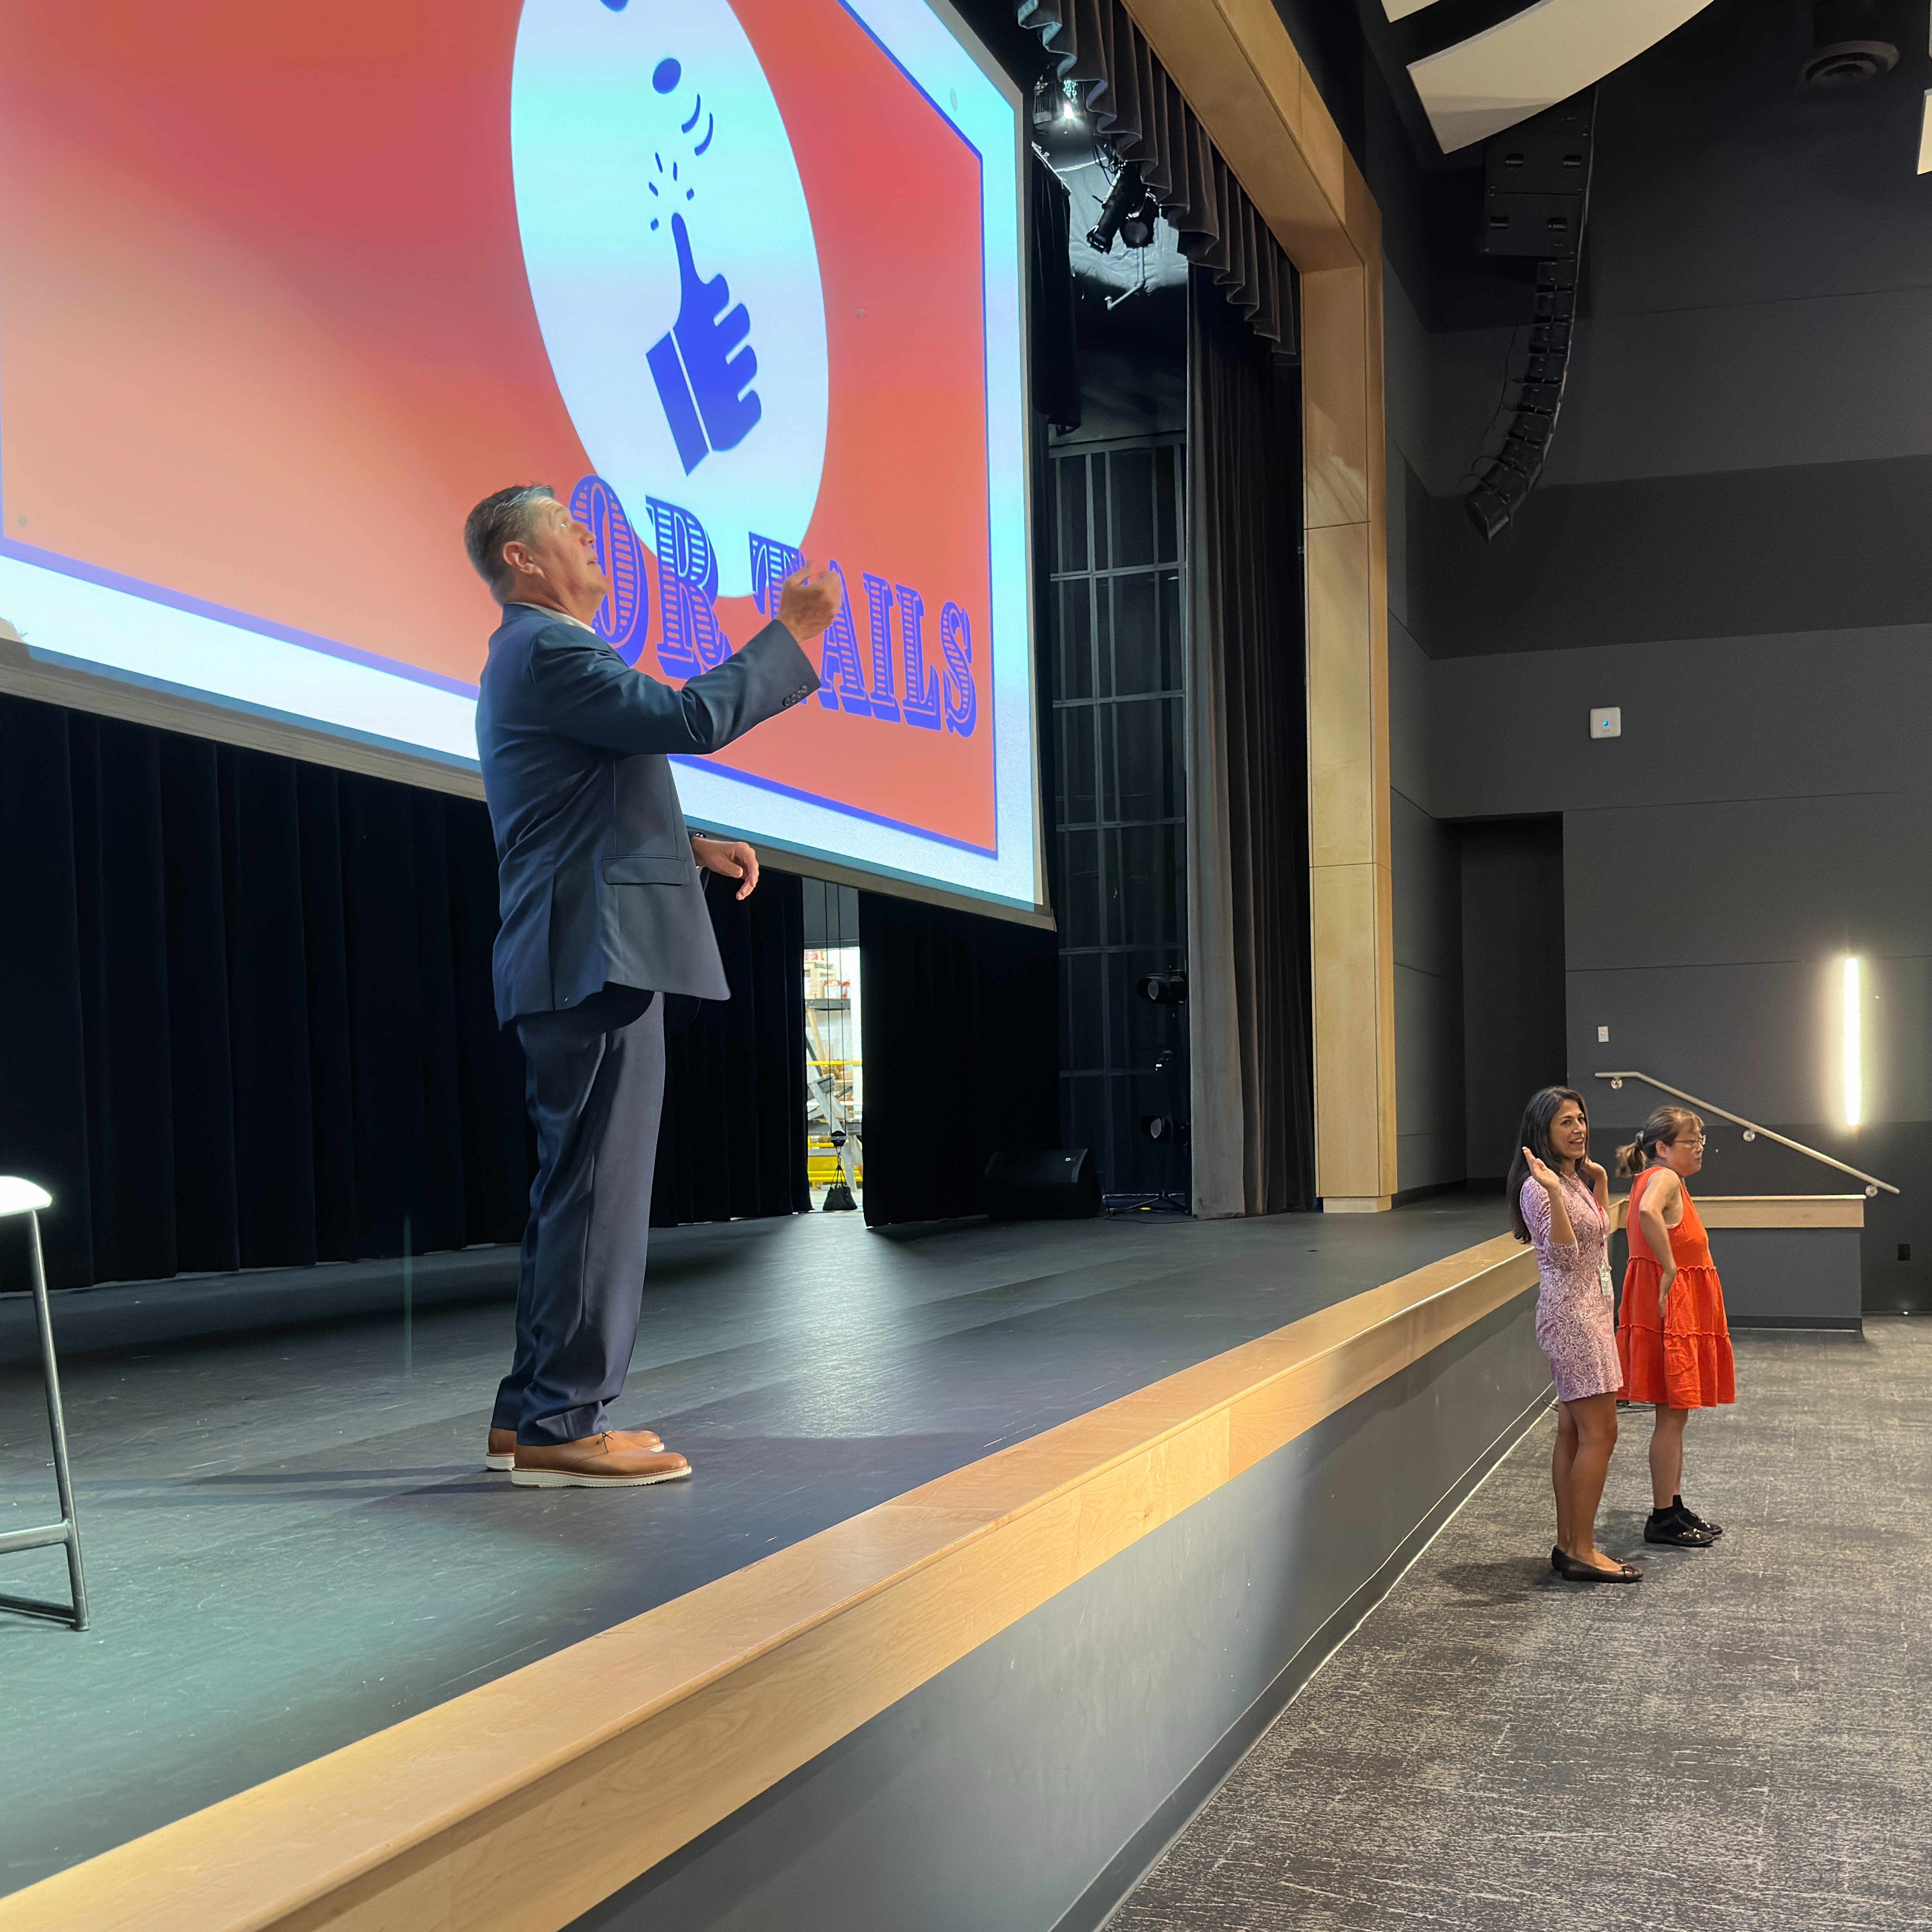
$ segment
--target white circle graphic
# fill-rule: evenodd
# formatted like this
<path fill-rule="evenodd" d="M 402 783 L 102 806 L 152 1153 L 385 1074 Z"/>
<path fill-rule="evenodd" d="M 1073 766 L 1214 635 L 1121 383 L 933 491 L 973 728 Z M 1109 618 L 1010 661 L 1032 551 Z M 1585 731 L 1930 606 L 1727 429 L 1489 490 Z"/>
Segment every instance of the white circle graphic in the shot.
<path fill-rule="evenodd" d="M 809 212 L 784 121 L 749 40 L 725 0 L 677 0 L 674 5 L 608 0 L 525 0 L 513 69 L 511 133 L 518 217 L 529 281 L 550 364 L 572 419 L 596 470 L 616 493 L 639 536 L 652 542 L 647 499 L 688 509 L 704 525 L 718 561 L 719 596 L 751 592 L 750 534 L 799 547 L 817 500 L 824 462 L 830 392 L 824 302 Z"/>

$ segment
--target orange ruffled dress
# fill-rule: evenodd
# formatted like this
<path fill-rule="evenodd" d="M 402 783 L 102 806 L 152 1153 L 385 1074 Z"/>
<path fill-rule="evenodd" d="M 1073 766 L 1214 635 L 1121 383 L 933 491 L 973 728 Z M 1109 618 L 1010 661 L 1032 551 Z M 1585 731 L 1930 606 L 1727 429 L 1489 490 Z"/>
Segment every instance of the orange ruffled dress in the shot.
<path fill-rule="evenodd" d="M 1624 1280 L 1617 1339 L 1625 1380 L 1622 1396 L 1628 1401 L 1684 1408 L 1710 1407 L 1736 1402 L 1734 1363 L 1719 1277 L 1712 1262 L 1706 1233 L 1686 1188 L 1683 1192 L 1684 1214 L 1679 1226 L 1668 1231 L 1678 1272 L 1670 1294 L 1666 1319 L 1659 1322 L 1658 1295 L 1660 1272 L 1639 1226 L 1638 1208 L 1643 1191 L 1658 1168 L 1652 1168 L 1634 1178 L 1627 1216 L 1629 1258 Z"/>

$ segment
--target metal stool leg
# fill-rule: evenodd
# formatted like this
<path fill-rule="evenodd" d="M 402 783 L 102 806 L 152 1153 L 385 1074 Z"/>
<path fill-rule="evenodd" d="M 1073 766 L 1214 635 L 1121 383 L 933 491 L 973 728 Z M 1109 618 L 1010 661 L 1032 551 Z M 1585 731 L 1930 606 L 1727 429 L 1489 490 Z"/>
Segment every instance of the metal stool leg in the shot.
<path fill-rule="evenodd" d="M 72 1610 L 32 1600 L 0 1596 L 0 1607 L 70 1622 L 76 1630 L 86 1630 L 89 1622 L 81 1553 L 37 1212 L 28 1214 L 31 1272 L 43 1366 L 44 1382 L 62 1520 L 58 1525 L 0 1534 L 0 1552 L 61 1544 L 64 1545 L 70 1574 Z"/>

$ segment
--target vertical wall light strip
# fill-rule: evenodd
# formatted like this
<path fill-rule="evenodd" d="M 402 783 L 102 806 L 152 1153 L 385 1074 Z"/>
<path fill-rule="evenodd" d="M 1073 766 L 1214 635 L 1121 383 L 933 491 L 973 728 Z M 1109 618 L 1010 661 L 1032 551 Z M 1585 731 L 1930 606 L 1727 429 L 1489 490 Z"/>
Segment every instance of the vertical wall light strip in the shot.
<path fill-rule="evenodd" d="M 1843 963 L 1843 995 L 1844 1104 L 1846 1125 L 1854 1127 L 1861 1124 L 1862 1112 L 1861 967 L 1857 957 L 1847 957 Z"/>
<path fill-rule="evenodd" d="M 1932 89 L 1928 89 L 1924 95 L 1922 122 L 1922 130 L 1916 172 L 1922 176 L 1932 172 Z"/>

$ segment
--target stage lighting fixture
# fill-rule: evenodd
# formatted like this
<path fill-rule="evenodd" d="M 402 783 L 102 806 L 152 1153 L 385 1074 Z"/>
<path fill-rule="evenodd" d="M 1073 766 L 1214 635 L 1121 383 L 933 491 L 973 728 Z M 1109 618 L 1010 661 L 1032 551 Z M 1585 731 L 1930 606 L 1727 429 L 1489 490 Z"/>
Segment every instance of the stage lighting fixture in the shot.
<path fill-rule="evenodd" d="M 1144 189 L 1137 166 L 1131 163 L 1122 166 L 1102 206 L 1095 226 L 1088 234 L 1088 244 L 1098 253 L 1108 254 L 1118 234 L 1130 250 L 1147 247 L 1152 239 L 1156 209 L 1152 196 Z"/>
<path fill-rule="evenodd" d="M 1136 991 L 1141 997 L 1157 1005 L 1178 1005 L 1185 1000 L 1186 994 L 1186 976 L 1184 969 L 1174 969 L 1166 972 L 1143 976 L 1136 981 Z"/>
<path fill-rule="evenodd" d="M 1141 1125 L 1144 1135 L 1152 1142 L 1162 1142 L 1170 1141 L 1175 1138 L 1175 1124 L 1170 1118 L 1157 1114 L 1142 1116 Z"/>
<path fill-rule="evenodd" d="M 1141 204 L 1123 218 L 1119 226 L 1120 238 L 1125 247 L 1130 250 L 1142 249 L 1150 245 L 1153 241 L 1158 210 L 1151 194 L 1144 194 Z"/>
<path fill-rule="evenodd" d="M 1082 117 L 1078 82 L 1043 77 L 1036 83 L 1031 106 L 1031 121 L 1036 130 L 1048 130 L 1058 123 L 1078 123 Z"/>

